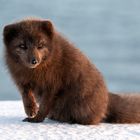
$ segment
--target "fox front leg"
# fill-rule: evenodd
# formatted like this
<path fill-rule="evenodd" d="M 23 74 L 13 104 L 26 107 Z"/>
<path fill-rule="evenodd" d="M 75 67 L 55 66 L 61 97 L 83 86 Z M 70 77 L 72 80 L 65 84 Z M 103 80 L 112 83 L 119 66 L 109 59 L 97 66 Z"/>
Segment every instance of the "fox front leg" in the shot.
<path fill-rule="evenodd" d="M 53 97 L 52 96 L 54 95 L 49 94 L 51 95 L 43 95 L 42 97 L 38 111 L 35 117 L 31 118 L 29 118 L 29 117 L 24 119 L 23 121 L 35 123 L 42 122 L 48 114 L 53 102 Z"/>
<path fill-rule="evenodd" d="M 27 87 L 29 86 L 24 86 L 22 92 L 21 93 L 24 107 L 25 111 L 25 112 L 29 118 L 36 116 L 38 109 L 35 98 L 34 97 L 32 90 Z"/>

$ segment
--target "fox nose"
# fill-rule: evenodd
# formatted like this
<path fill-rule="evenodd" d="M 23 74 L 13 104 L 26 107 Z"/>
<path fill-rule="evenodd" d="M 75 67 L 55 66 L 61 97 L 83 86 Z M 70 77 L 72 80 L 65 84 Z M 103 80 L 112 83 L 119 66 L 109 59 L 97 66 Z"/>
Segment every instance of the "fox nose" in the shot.
<path fill-rule="evenodd" d="M 34 57 L 31 62 L 33 64 L 37 64 L 38 62 Z"/>

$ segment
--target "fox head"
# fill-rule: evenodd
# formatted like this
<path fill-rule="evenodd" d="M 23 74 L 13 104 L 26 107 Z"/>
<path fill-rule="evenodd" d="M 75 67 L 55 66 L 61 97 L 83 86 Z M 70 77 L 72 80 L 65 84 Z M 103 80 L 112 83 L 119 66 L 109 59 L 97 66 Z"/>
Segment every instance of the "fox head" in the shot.
<path fill-rule="evenodd" d="M 24 66 L 30 68 L 35 68 L 48 58 L 52 48 L 51 43 L 53 38 L 54 32 L 53 26 L 50 20 L 25 20 L 17 23 L 15 23 L 5 26 L 4 29 L 3 34 L 4 42 L 8 55 L 12 56 L 11 59 L 15 60 L 15 62 L 19 63 Z"/>

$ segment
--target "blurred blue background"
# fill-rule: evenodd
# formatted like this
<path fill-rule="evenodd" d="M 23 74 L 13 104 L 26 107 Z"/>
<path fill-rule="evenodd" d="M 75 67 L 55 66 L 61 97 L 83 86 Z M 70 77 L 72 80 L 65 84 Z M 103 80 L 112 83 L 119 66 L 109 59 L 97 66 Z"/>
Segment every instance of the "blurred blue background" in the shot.
<path fill-rule="evenodd" d="M 106 82 L 110 91 L 117 92 L 130 92 L 134 91 L 135 92 L 140 91 L 140 0 L 74 0 L 41 0 L 37 1 L 31 0 L 0 0 L 0 100 L 11 100 L 20 99 L 20 95 L 12 81 L 4 64 L 3 54 L 2 32 L 4 25 L 8 24 L 15 21 L 23 18 L 32 16 L 38 17 L 47 18 L 51 19 L 56 26 L 58 30 L 64 34 L 68 38 L 90 58 L 93 63 L 98 67 L 103 74 Z"/>

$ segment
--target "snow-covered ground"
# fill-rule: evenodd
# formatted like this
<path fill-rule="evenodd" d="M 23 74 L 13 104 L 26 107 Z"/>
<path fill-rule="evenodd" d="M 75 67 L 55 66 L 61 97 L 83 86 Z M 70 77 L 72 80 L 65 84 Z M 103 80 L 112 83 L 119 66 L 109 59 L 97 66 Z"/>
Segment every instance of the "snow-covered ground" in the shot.
<path fill-rule="evenodd" d="M 124 125 L 116 124 L 118 125 L 112 124 L 102 124 L 95 126 L 92 125 L 88 126 L 81 125 L 75 124 L 73 125 L 65 123 L 61 123 L 47 119 L 42 123 L 34 123 L 34 124 L 26 122 L 22 122 L 22 118 L 23 119 L 26 117 L 24 111 L 21 101 L 1 101 L 0 104 L 0 140 L 11 140 L 9 139 L 16 140 L 106 140 L 139 140 L 140 138 L 140 124 L 130 125 L 126 124 Z"/>

